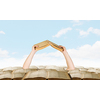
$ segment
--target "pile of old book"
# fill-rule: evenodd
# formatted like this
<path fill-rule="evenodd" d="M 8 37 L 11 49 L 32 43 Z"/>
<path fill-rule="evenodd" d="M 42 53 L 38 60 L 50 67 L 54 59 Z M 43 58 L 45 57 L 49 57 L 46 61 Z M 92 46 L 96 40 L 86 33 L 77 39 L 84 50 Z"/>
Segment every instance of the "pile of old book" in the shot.
<path fill-rule="evenodd" d="M 95 68 L 89 67 L 91 68 L 85 68 L 81 66 L 80 67 L 76 67 L 76 69 L 74 70 L 68 71 L 66 70 L 66 66 L 56 66 L 50 65 L 52 66 L 30 66 L 30 68 L 28 69 L 24 69 L 21 67 L 11 67 L 0 69 L 0 80 L 100 80 L 100 68 Z"/>

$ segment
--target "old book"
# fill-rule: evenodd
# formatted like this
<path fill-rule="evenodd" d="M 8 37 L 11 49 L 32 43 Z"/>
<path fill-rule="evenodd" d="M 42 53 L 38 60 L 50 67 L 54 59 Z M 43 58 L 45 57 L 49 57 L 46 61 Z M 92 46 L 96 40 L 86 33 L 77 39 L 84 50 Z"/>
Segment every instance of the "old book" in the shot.
<path fill-rule="evenodd" d="M 3 71 L 3 69 L 0 69 L 0 71 Z"/>
<path fill-rule="evenodd" d="M 76 66 L 76 68 L 80 69 L 81 68 L 85 68 L 82 66 Z"/>
<path fill-rule="evenodd" d="M 100 72 L 98 73 L 97 74 L 99 78 L 100 81 Z"/>
<path fill-rule="evenodd" d="M 21 80 L 25 75 L 27 73 L 34 70 L 37 70 L 34 66 L 32 69 L 32 67 L 28 69 L 22 69 L 24 68 L 13 70 L 12 73 L 12 79 L 15 80 Z M 34 69 L 34 68 L 35 68 L 36 69 Z"/>
<path fill-rule="evenodd" d="M 34 44 L 38 46 L 39 47 L 34 49 L 39 50 L 40 50 L 45 48 L 49 46 L 49 44 L 47 40 L 42 42 L 41 42 L 37 44 Z"/>
<path fill-rule="evenodd" d="M 92 73 L 92 80 L 100 80 L 100 78 L 98 74 L 96 73 Z"/>
<path fill-rule="evenodd" d="M 39 50 L 40 50 L 45 48 L 51 45 L 52 47 L 60 51 L 63 51 L 63 48 L 60 47 L 56 44 L 48 40 L 46 40 L 37 44 L 34 44 L 38 46 L 39 47 L 34 49 Z"/>
<path fill-rule="evenodd" d="M 60 51 L 63 51 L 63 48 L 62 47 L 58 47 L 60 46 L 56 44 L 50 41 L 49 40 L 49 44 L 54 48 Z"/>
<path fill-rule="evenodd" d="M 77 70 L 75 70 L 69 71 L 69 73 L 72 79 L 76 80 L 76 79 L 80 80 L 78 79 L 87 80 L 95 80 L 99 79 L 98 73 L 97 75 L 95 72 L 96 71 L 92 69 L 90 70 L 91 69 L 88 70 L 84 68 L 80 69 L 79 70 L 80 70 L 79 73 L 77 68 Z"/>
<path fill-rule="evenodd" d="M 47 79 L 50 80 L 70 80 L 70 77 L 67 72 L 54 70 L 49 70 L 48 73 Z"/>
<path fill-rule="evenodd" d="M 99 74 L 100 74 L 100 69 L 96 69 L 96 73 Z"/>
<path fill-rule="evenodd" d="M 0 75 L 3 74 L 3 69 L 0 69 Z"/>
<path fill-rule="evenodd" d="M 31 71 L 26 74 L 25 77 L 22 78 L 22 80 L 46 80 L 47 75 L 47 71 L 43 69 L 42 69 L 35 71 Z"/>
<path fill-rule="evenodd" d="M 5 72 L 0 75 L 0 80 L 12 80 L 12 73 L 10 72 Z"/>
<path fill-rule="evenodd" d="M 68 73 L 80 73 L 80 70 L 75 68 L 74 70 L 69 70 Z"/>
<path fill-rule="evenodd" d="M 83 72 L 84 72 L 88 70 L 89 69 L 84 68 L 80 68 L 82 69 L 78 69 Z"/>
<path fill-rule="evenodd" d="M 68 73 L 61 71 L 59 71 L 51 69 L 46 69 L 48 70 L 45 69 L 41 69 L 36 71 L 31 71 L 26 74 L 25 77 L 22 78 L 22 80 L 70 80 L 70 77 L 69 77 Z"/>
<path fill-rule="evenodd" d="M 4 73 L 3 71 L 0 71 L 0 75 Z"/>
<path fill-rule="evenodd" d="M 67 71 L 65 72 L 69 71 L 65 69 L 68 67 L 64 66 L 59 66 L 57 71 Z"/>
<path fill-rule="evenodd" d="M 48 65 L 48 67 L 47 65 L 45 69 L 50 70 L 51 69 L 55 70 L 59 70 L 59 67 L 58 67 L 54 65 Z"/>
<path fill-rule="evenodd" d="M 91 80 L 92 78 L 92 73 L 90 72 L 86 72 L 82 73 L 82 79 L 85 80 Z"/>
<path fill-rule="evenodd" d="M 82 74 L 78 72 L 79 73 L 70 73 L 71 79 L 74 80 L 81 80 Z"/>
<path fill-rule="evenodd" d="M 79 69 L 75 68 L 75 70 L 72 70 L 68 71 L 69 74 L 72 80 L 81 80 L 81 76 L 82 77 Z"/>
<path fill-rule="evenodd" d="M 39 69 L 45 69 L 46 67 L 47 66 L 39 65 L 36 67 Z"/>
<path fill-rule="evenodd" d="M 36 66 L 30 66 L 29 69 L 38 69 L 38 67 Z"/>
<path fill-rule="evenodd" d="M 100 69 L 88 68 L 90 69 L 84 68 L 78 68 L 80 69 L 76 68 L 75 70 L 71 70 L 69 71 L 64 68 L 66 66 L 61 67 L 50 65 L 52 66 L 30 66 L 32 67 L 28 69 L 24 69 L 21 67 L 16 68 L 18 67 L 13 68 L 15 67 L 12 68 L 12 67 L 1 69 L 0 70 L 0 80 L 100 80 Z"/>
<path fill-rule="evenodd" d="M 23 67 L 9 67 L 2 69 L 5 73 L 5 70 L 7 72 L 8 71 L 12 71 L 17 69 L 21 69 Z"/>
<path fill-rule="evenodd" d="M 25 75 L 25 73 L 12 73 L 12 79 L 15 80 L 21 80 Z"/>
<path fill-rule="evenodd" d="M 93 75 L 92 76 L 91 80 L 96 80 L 100 79 L 99 77 L 96 69 L 88 69 L 87 72 L 89 72 Z"/>
<path fill-rule="evenodd" d="M 89 69 L 86 71 L 91 72 L 96 72 L 96 69 Z"/>
<path fill-rule="evenodd" d="M 22 68 L 20 69 L 13 70 L 12 74 L 13 73 L 26 73 L 30 71 L 32 69 L 25 69 Z"/>
<path fill-rule="evenodd" d="M 37 69 L 31 68 L 25 69 L 21 68 L 19 69 L 13 70 L 12 73 L 26 73 L 33 70 L 39 70 Z"/>
<path fill-rule="evenodd" d="M 69 72 L 70 76 L 71 76 L 72 80 L 99 80 L 100 78 L 98 74 L 93 71 L 95 70 L 88 70 L 84 68 L 82 68 L 79 73 L 77 69 L 77 71 L 73 71 L 75 70 Z M 90 71 L 90 72 L 89 73 L 89 71 Z"/>
<path fill-rule="evenodd" d="M 26 77 L 26 80 L 29 75 L 30 75 L 31 71 L 28 72 L 23 76 L 21 80 L 24 80 Z"/>

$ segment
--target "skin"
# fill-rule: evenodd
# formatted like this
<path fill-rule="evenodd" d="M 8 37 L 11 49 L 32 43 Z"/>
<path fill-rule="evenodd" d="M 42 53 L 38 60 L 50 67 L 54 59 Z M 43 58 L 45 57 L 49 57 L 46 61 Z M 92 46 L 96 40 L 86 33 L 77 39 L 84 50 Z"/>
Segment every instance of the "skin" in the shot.
<path fill-rule="evenodd" d="M 66 60 L 67 68 L 66 70 L 74 70 L 75 68 L 74 64 L 73 64 L 72 60 L 68 54 L 68 53 L 65 47 L 60 45 L 58 46 L 64 49 L 63 50 L 62 52 Z M 32 47 L 32 50 L 29 55 L 25 61 L 23 65 L 23 69 L 28 69 L 32 61 L 32 59 L 34 55 L 37 51 L 35 48 L 36 46 L 38 49 L 38 45 L 37 47 L 36 45 Z"/>
<path fill-rule="evenodd" d="M 28 69 L 32 61 L 32 59 L 34 55 L 37 51 L 35 48 L 36 47 L 38 48 L 38 46 L 33 46 L 32 49 L 32 50 L 29 55 L 25 61 L 23 65 L 23 69 Z"/>
<path fill-rule="evenodd" d="M 64 49 L 63 50 L 62 52 L 65 58 L 67 66 L 67 69 L 65 70 L 74 70 L 75 68 L 75 67 L 72 60 L 69 55 L 65 47 L 60 45 L 58 46 Z"/>

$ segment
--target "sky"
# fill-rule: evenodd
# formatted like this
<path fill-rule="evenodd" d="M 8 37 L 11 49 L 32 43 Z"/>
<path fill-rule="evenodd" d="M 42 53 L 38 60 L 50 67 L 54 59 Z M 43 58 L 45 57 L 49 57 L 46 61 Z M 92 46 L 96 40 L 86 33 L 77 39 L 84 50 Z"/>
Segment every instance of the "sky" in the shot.
<path fill-rule="evenodd" d="M 20 66 L 23 66 L 23 64 L 26 58 L 30 53 L 32 49 L 32 46 L 36 43 L 38 43 L 48 39 L 49 40 L 59 45 L 59 44 L 65 46 L 67 50 L 75 65 L 75 66 L 94 67 L 99 67 L 100 69 L 100 24 L 100 1 L 98 0 L 49 0 L 1 0 L 0 3 L 0 68 Z M 76 100 L 80 100 L 81 95 L 83 99 L 83 94 L 86 95 L 84 99 L 87 97 L 88 98 L 92 100 L 94 98 L 99 98 L 99 92 L 94 93 L 91 89 L 95 91 L 100 87 L 99 85 L 100 83 L 95 81 L 79 81 L 74 81 L 72 84 L 71 81 L 61 81 L 57 82 L 51 81 L 47 82 L 27 81 L 28 82 L 20 81 L 18 84 L 18 81 L 10 81 L 4 82 L 6 81 L 0 81 L 1 86 L 0 89 L 2 93 L 2 95 L 0 95 L 0 98 L 6 98 L 5 100 L 10 96 L 12 91 L 14 91 L 12 95 L 17 97 L 18 99 L 22 97 L 22 99 L 27 100 L 27 98 L 31 100 L 33 97 L 33 93 L 34 95 L 35 93 L 34 98 L 38 99 L 37 98 L 41 99 L 41 97 L 46 98 L 45 100 L 46 100 L 48 95 L 52 100 L 52 97 L 58 99 L 63 97 L 63 100 L 66 100 L 66 92 L 68 92 L 67 98 L 74 100 L 78 93 L 79 97 L 80 98 Z M 61 52 L 60 52 L 49 46 L 49 47 L 46 48 L 42 50 L 36 52 L 35 56 L 33 58 L 31 65 L 62 65 L 66 66 L 66 63 L 64 57 Z M 29 89 L 34 90 L 34 91 L 28 93 L 24 97 L 21 93 L 26 94 L 26 92 L 31 90 Z M 72 93 L 72 88 L 73 90 L 73 95 L 68 93 L 71 91 Z M 4 91 L 4 87 L 5 87 L 8 91 Z M 61 92 L 64 90 L 63 89 L 68 91 L 65 92 Z M 39 92 L 37 88 L 37 86 L 40 90 Z M 23 92 L 24 88 L 27 91 L 24 91 Z M 50 93 L 53 96 L 49 96 Z M 59 90 L 58 92 L 58 88 L 59 86 Z M 21 88 L 20 90 L 19 92 L 19 88 Z M 52 92 L 52 88 L 54 88 L 53 90 Z M 9 92 L 9 90 L 13 90 L 11 91 Z M 15 96 L 18 94 L 19 96 Z M 57 96 L 55 95 L 53 94 L 57 94 Z M 91 94 L 91 97 L 90 95 L 86 94 Z M 9 98 L 12 100 L 11 97 Z M 46 96 L 43 95 L 46 94 Z M 80 89 L 81 86 L 81 91 Z M 87 87 L 87 92 L 86 90 Z"/>
<path fill-rule="evenodd" d="M 25 60 L 30 53 L 33 45 L 41 42 L 47 40 L 49 40 L 59 45 L 61 45 L 65 46 L 69 54 L 73 61 L 75 66 L 94 67 L 100 67 L 100 24 L 100 20 L 0 20 L 0 68 L 8 67 L 23 66 L 23 64 Z M 49 46 L 50 47 L 37 51 L 33 58 L 31 65 L 52 65 L 63 66 L 67 66 L 66 63 L 65 59 L 62 53 L 59 51 Z"/>

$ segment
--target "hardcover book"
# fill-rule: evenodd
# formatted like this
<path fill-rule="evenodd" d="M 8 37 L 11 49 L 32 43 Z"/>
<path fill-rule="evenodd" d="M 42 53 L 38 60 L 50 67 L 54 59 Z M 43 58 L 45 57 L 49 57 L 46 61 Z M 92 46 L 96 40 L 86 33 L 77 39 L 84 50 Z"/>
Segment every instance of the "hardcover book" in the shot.
<path fill-rule="evenodd" d="M 60 51 L 63 51 L 63 48 L 59 47 L 60 46 L 48 40 L 46 40 L 37 44 L 34 44 L 38 46 L 39 47 L 35 49 L 38 50 L 40 50 L 45 48 L 49 46 L 51 46 L 56 49 Z"/>

